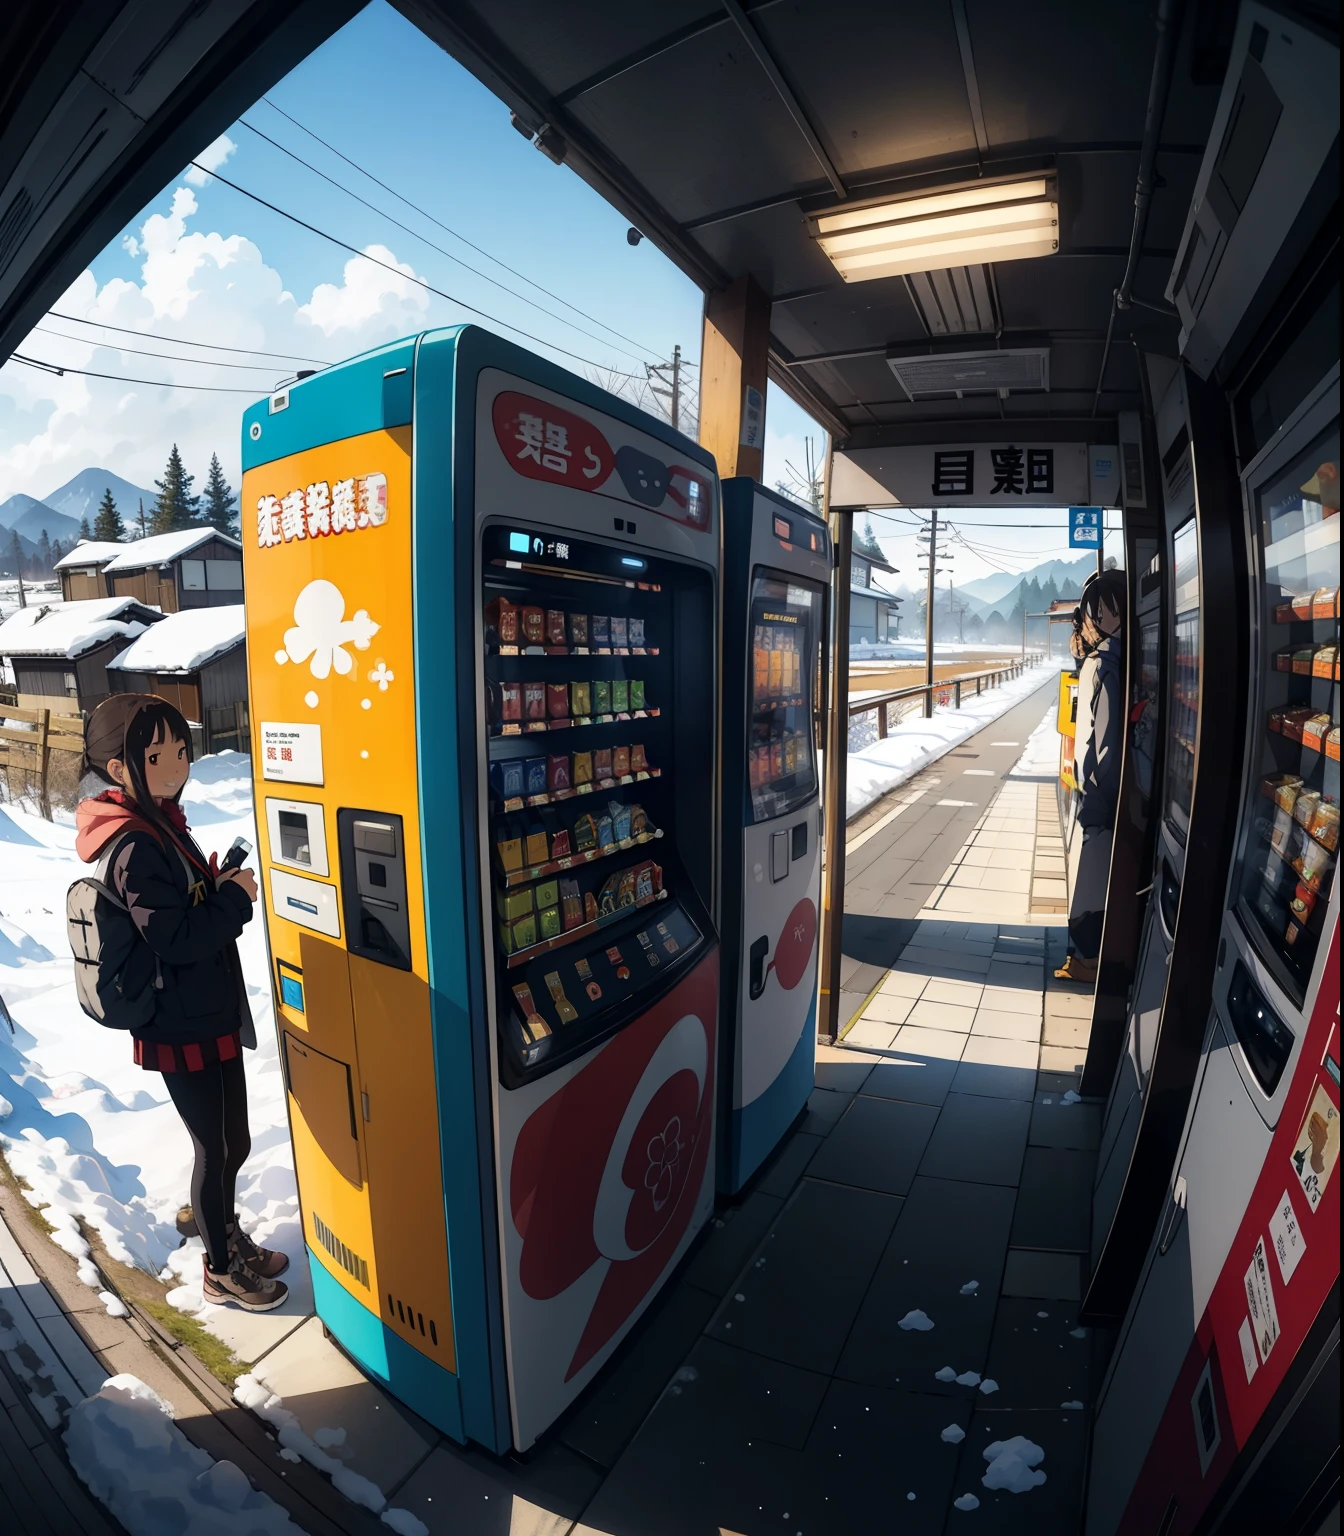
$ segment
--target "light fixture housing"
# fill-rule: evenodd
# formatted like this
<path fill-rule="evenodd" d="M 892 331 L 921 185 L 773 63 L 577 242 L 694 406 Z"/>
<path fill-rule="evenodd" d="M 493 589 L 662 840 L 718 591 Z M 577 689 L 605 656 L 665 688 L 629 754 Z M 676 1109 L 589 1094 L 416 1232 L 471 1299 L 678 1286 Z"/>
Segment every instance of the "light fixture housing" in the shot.
<path fill-rule="evenodd" d="M 853 282 L 1054 254 L 1059 248 L 1058 182 L 1053 170 L 1008 178 L 990 179 L 824 209 L 808 215 L 809 232 L 845 280 Z"/>

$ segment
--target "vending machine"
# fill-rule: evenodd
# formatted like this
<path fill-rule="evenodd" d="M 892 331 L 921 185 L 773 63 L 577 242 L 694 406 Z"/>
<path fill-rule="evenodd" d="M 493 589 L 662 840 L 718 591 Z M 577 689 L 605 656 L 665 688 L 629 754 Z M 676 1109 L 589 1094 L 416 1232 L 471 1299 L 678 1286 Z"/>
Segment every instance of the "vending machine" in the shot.
<path fill-rule="evenodd" d="M 725 1108 L 719 1179 L 723 1193 L 735 1193 L 746 1184 L 805 1106 L 814 1084 L 822 818 L 816 730 L 825 644 L 830 545 L 826 522 L 802 506 L 741 477 L 723 483 L 724 548 L 723 921 L 722 1094 Z"/>
<path fill-rule="evenodd" d="M 719 492 L 712 458 L 665 425 L 483 330 L 469 326 L 408 338 L 299 382 L 250 408 L 243 421 L 243 508 L 252 730 L 261 881 L 300 1202 L 319 1316 L 344 1349 L 410 1407 L 450 1435 L 498 1450 L 527 1448 L 588 1383 L 657 1292 L 711 1211 L 714 1194 L 719 994 L 717 933 Z"/>
<path fill-rule="evenodd" d="M 1275 433 L 1245 471 L 1245 498 L 1254 563 L 1251 724 L 1235 859 L 1223 919 L 1214 997 L 1196 1089 L 1164 1212 L 1099 1401 L 1089 1503 L 1088 1536 L 1161 1530 L 1184 1536 L 1218 1503 L 1239 1499 L 1244 1529 L 1315 1532 L 1321 1519 L 1312 1497 L 1330 1495 L 1328 1468 L 1338 1452 L 1340 1203 L 1339 881 L 1339 367 Z"/>

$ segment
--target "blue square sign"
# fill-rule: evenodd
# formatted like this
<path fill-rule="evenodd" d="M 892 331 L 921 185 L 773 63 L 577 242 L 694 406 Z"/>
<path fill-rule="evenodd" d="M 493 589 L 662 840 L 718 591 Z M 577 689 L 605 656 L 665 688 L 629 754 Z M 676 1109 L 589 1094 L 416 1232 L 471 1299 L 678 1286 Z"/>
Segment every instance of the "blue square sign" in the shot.
<path fill-rule="evenodd" d="M 1102 526 L 1102 509 L 1098 507 L 1069 507 L 1069 544 L 1071 548 L 1084 548 L 1097 549 L 1101 548 Z"/>

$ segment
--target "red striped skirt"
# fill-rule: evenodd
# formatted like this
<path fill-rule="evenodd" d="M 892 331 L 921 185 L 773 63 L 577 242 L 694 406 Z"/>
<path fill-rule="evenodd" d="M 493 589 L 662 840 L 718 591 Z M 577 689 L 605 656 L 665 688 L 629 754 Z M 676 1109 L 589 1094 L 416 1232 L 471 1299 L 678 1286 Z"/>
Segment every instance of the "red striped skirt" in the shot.
<path fill-rule="evenodd" d="M 240 1035 L 237 1030 L 200 1043 L 176 1044 L 134 1039 L 134 1062 L 144 1069 L 163 1073 L 172 1072 L 194 1072 L 238 1058 L 241 1051 Z"/>

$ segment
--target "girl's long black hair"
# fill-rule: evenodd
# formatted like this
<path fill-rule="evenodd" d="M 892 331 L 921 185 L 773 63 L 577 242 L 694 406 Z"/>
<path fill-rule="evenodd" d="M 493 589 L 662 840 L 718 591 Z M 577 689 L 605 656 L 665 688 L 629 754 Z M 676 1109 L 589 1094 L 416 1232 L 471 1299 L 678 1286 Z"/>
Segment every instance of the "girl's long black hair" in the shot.
<path fill-rule="evenodd" d="M 190 727 L 181 712 L 167 700 L 154 696 L 133 714 L 127 724 L 122 759 L 128 775 L 137 813 L 157 831 L 165 842 L 182 847 L 184 842 L 149 791 L 145 773 L 145 755 L 153 746 L 169 743 L 182 743 L 186 747 L 188 762 L 193 759 Z M 94 772 L 110 786 L 119 787 L 102 765 L 90 764 Z M 173 798 L 175 803 L 183 792 L 180 788 Z"/>

